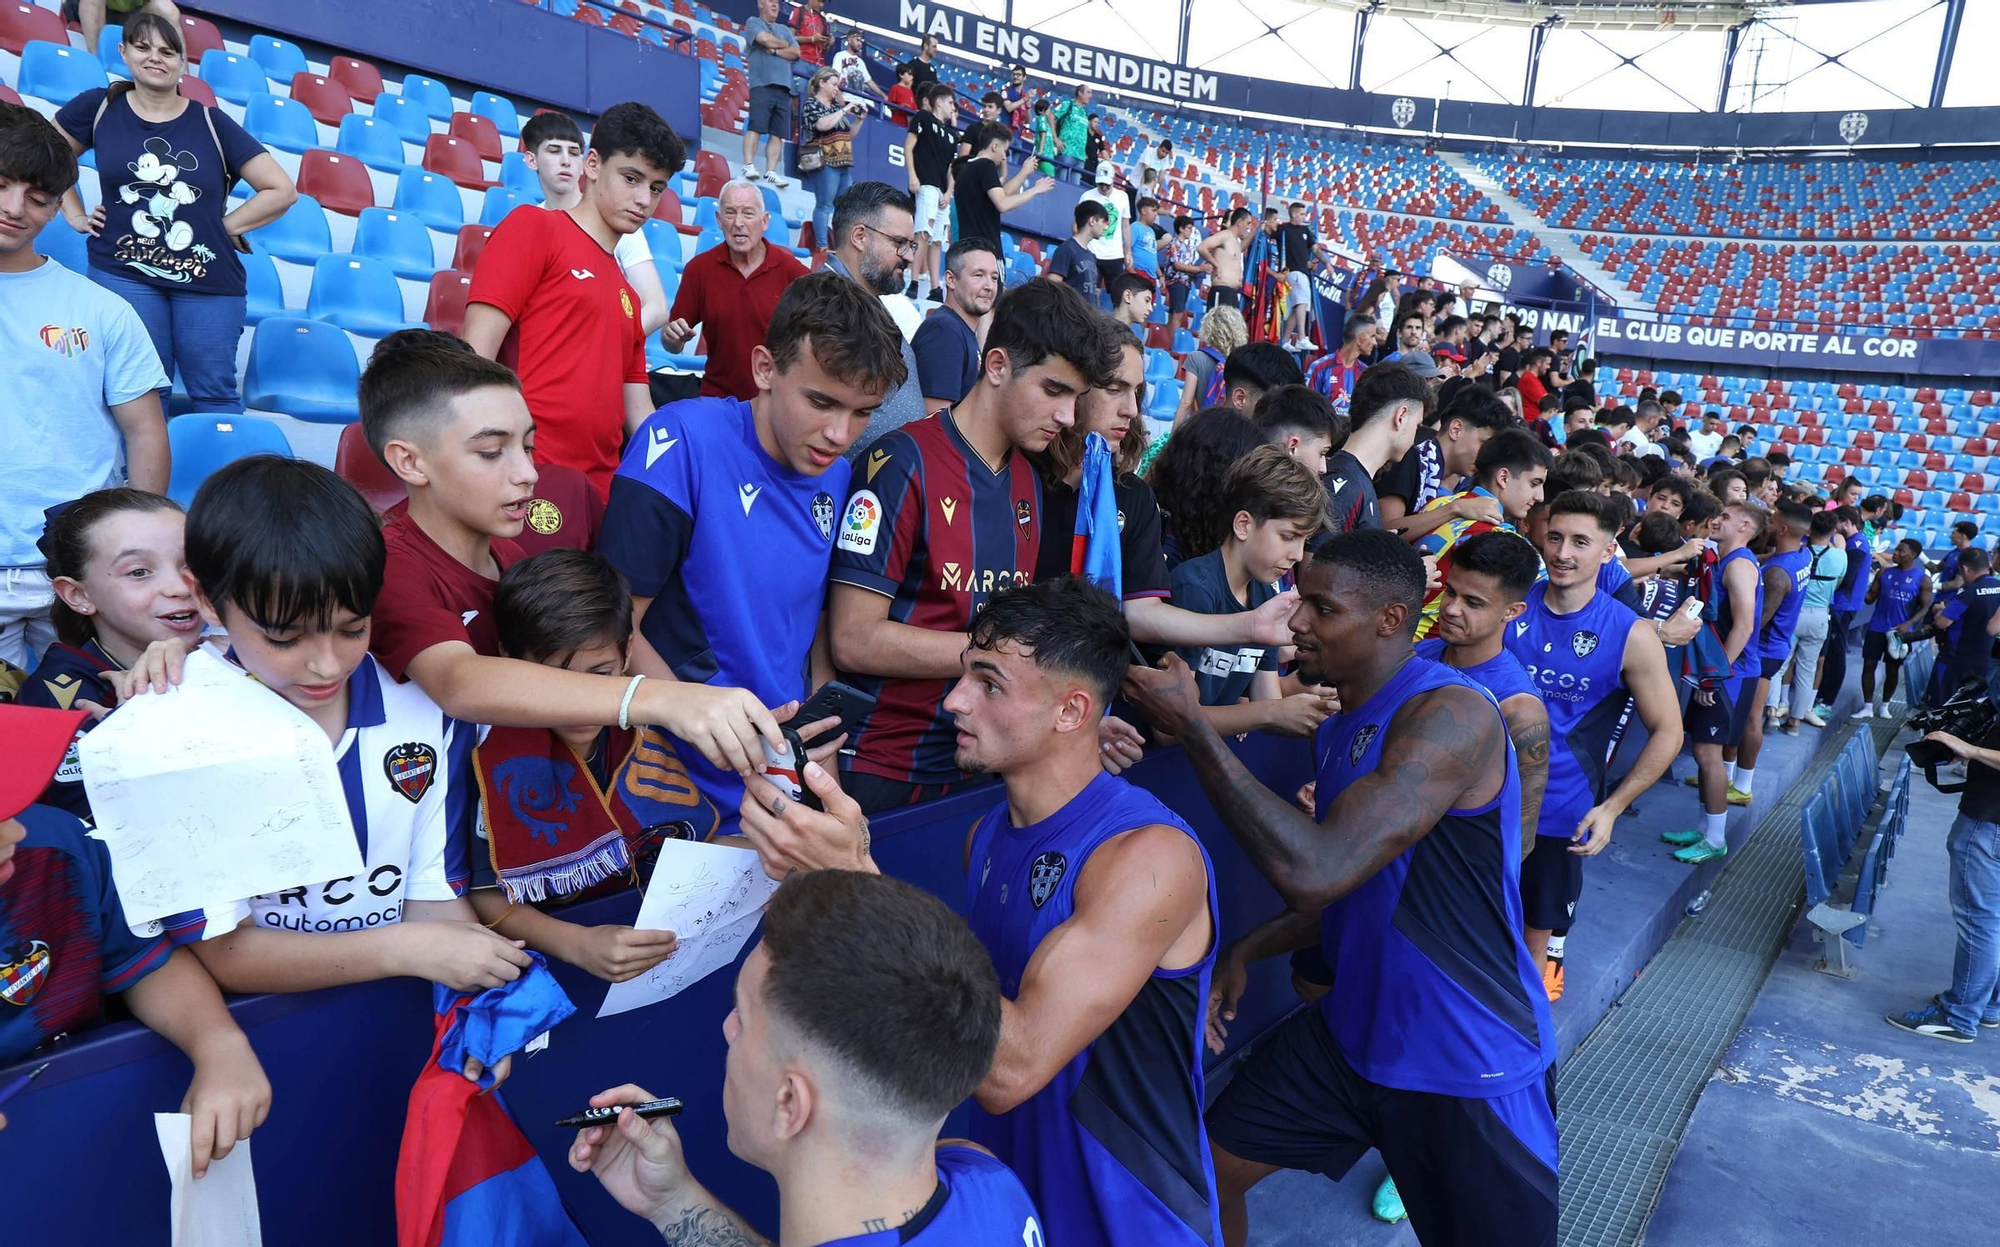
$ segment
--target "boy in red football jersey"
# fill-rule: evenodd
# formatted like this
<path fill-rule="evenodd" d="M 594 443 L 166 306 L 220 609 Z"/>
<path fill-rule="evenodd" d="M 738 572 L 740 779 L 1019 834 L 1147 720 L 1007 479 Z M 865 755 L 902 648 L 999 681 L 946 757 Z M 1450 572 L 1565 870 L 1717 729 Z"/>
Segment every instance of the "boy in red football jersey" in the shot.
<path fill-rule="evenodd" d="M 684 144 L 667 123 L 647 105 L 627 102 L 612 106 L 599 117 L 583 167 L 583 194 L 576 206 L 557 212 L 516 210 L 494 231 L 474 273 L 463 335 L 479 354 L 514 367 L 538 427 L 542 460 L 582 470 L 603 494 L 617 466 L 625 436 L 652 413 L 639 297 L 625 279 L 613 251 L 621 238 L 642 228 L 685 156 Z"/>

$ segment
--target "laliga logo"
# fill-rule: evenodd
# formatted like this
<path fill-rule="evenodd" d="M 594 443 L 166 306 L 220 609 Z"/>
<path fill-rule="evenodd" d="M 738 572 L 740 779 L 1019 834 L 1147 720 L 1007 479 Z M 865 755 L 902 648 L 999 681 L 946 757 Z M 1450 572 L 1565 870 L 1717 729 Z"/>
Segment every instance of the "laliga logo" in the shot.
<path fill-rule="evenodd" d="M 1499 291 L 1506 291 L 1511 287 L 1512 273 L 1511 266 L 1503 263 L 1495 263 L 1489 267 L 1486 276 L 1490 284 Z"/>
<path fill-rule="evenodd" d="M 1391 112 L 1392 118 L 1398 127 L 1407 127 L 1416 116 L 1416 104 L 1410 97 L 1399 97 L 1393 101 Z"/>
<path fill-rule="evenodd" d="M 1843 140 L 1852 145 L 1865 135 L 1869 127 L 1869 117 L 1865 112 L 1855 111 L 1843 115 L 1839 122 L 1838 131 Z"/>

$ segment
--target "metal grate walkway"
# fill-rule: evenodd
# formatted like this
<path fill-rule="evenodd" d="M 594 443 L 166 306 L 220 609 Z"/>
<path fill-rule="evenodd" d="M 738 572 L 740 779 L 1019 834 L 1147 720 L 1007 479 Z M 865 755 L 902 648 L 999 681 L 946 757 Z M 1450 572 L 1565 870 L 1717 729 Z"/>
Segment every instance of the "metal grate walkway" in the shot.
<path fill-rule="evenodd" d="M 1805 771 L 1728 860 L 1701 915 L 1683 918 L 1661 950 L 1559 1073 L 1557 1099 L 1561 1148 L 1560 1247 L 1625 1247 L 1640 1241 L 1676 1148 L 1704 1085 L 1746 1017 L 1804 901 L 1798 833 L 1805 802 L 1822 786 L 1845 744 L 1864 724 L 1851 720 L 1827 734 Z M 1872 724 L 1885 750 L 1900 726 L 1900 717 Z"/>

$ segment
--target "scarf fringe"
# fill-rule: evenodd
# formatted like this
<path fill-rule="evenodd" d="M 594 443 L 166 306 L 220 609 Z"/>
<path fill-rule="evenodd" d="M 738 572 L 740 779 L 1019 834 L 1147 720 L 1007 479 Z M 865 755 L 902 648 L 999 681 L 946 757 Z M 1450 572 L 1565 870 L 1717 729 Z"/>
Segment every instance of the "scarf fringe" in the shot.
<path fill-rule="evenodd" d="M 499 871 L 499 881 L 510 902 L 517 904 L 542 902 L 554 896 L 567 896 L 628 873 L 632 869 L 629 848 L 622 834 L 615 831 L 577 853 L 524 869 Z"/>

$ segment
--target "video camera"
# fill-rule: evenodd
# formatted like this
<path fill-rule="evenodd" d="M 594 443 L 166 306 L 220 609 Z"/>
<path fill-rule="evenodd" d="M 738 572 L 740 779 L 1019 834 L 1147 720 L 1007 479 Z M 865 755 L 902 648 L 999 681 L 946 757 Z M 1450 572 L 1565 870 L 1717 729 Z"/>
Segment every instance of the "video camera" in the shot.
<path fill-rule="evenodd" d="M 1947 701 L 1937 706 L 1911 714 L 1906 726 L 1922 735 L 1943 731 L 1975 745 L 1981 743 L 2000 722 L 2000 715 L 1989 696 L 1985 681 L 1976 676 L 1965 679 Z M 1905 749 L 1916 766 L 1929 770 L 1952 762 L 1953 754 L 1944 744 L 1923 739 L 1906 744 Z"/>

